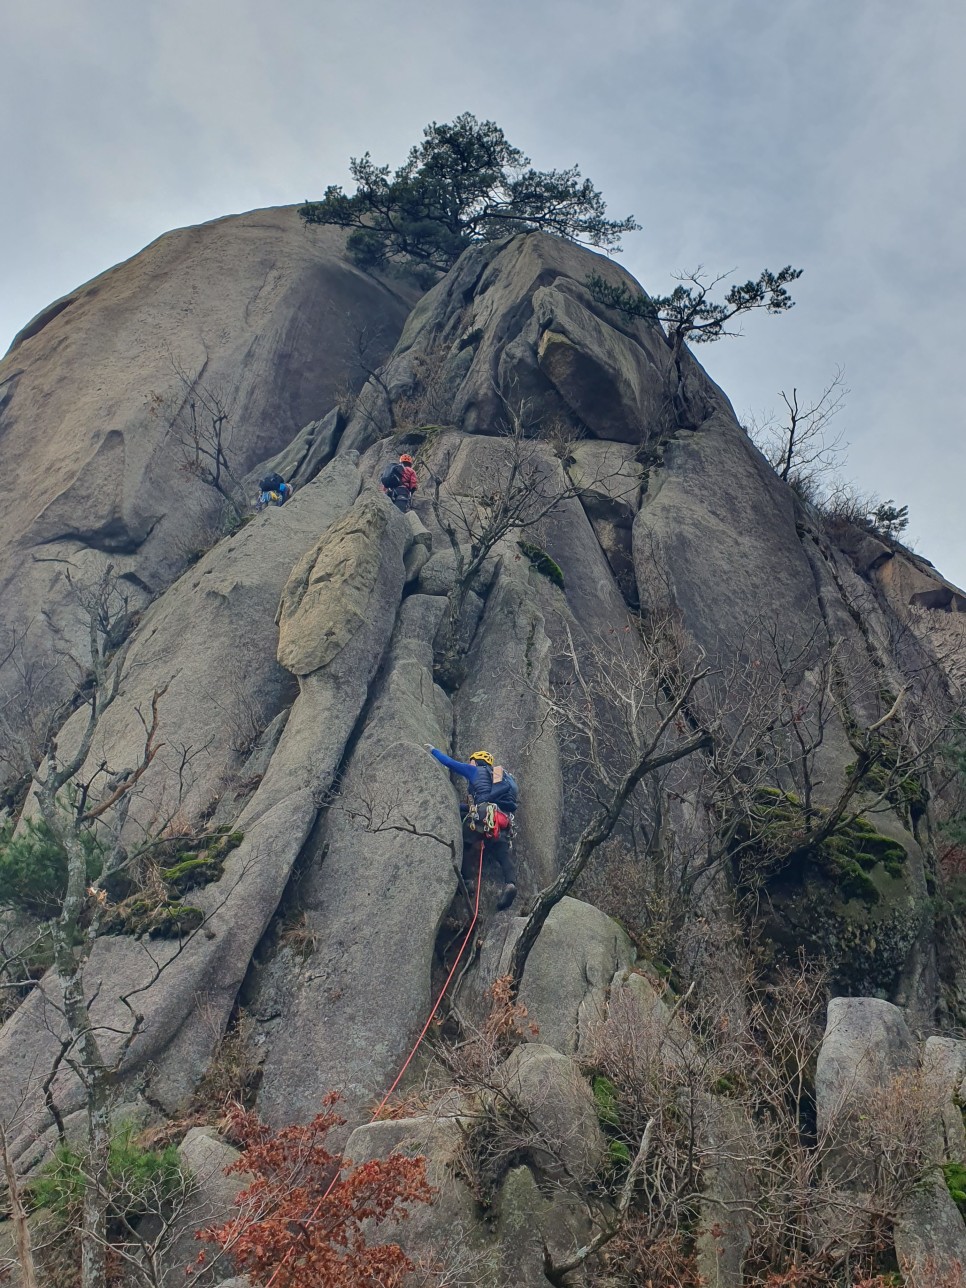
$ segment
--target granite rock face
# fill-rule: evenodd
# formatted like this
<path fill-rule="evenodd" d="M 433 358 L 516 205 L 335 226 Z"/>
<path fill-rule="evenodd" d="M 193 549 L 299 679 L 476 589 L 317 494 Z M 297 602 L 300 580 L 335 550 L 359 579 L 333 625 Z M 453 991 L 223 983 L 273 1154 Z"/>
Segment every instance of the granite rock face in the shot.
<path fill-rule="evenodd" d="M 171 427 L 190 402 L 215 397 L 230 415 L 225 436 L 227 462 L 237 478 L 291 441 L 305 425 L 328 413 L 345 381 L 354 379 L 355 333 L 379 334 L 383 354 L 391 348 L 417 295 L 398 282 L 385 283 L 361 273 L 348 262 L 339 230 L 304 228 L 293 206 L 247 213 L 166 234 L 137 255 L 56 302 L 23 329 L 0 365 L 0 465 L 9 490 L 0 540 L 0 587 L 7 631 L 30 628 L 30 653 L 35 659 L 78 639 L 78 624 L 62 574 L 68 566 L 79 580 L 96 580 L 109 562 L 124 580 L 133 610 L 142 607 L 169 585 L 221 531 L 223 498 L 191 475 L 182 436 Z"/>
<path fill-rule="evenodd" d="M 176 938 L 101 935 L 84 970 L 93 1014 L 110 1051 L 121 1051 L 130 1017 L 122 997 L 137 989 L 139 1022 L 118 1074 L 119 1089 L 177 1119 L 236 1020 L 258 1074 L 245 1090 L 271 1124 L 310 1120 L 327 1091 L 341 1091 L 350 1153 L 361 1161 L 395 1147 L 425 1150 L 441 1202 L 415 1216 L 405 1236 L 421 1252 L 458 1227 L 485 1283 L 538 1284 L 592 1234 L 586 1193 L 616 1193 L 608 1114 L 588 1089 L 597 1039 L 610 1018 L 656 1058 L 670 1081 L 701 1065 L 697 1038 L 634 945 L 657 943 L 656 870 L 680 893 L 688 863 L 712 850 L 720 830 L 704 751 L 644 786 L 608 840 L 610 864 L 553 909 L 528 961 L 519 995 L 529 1023 L 488 1056 L 485 1083 L 434 1096 L 422 1047 L 404 1079 L 405 1119 L 368 1121 L 410 1054 L 449 972 L 455 972 L 442 1040 L 474 1033 L 530 904 L 569 861 L 631 749 L 639 752 L 688 668 L 707 667 L 714 679 L 669 727 L 671 741 L 712 725 L 725 755 L 753 711 L 824 712 L 807 767 L 818 815 L 839 796 L 869 728 L 896 696 L 947 714 L 961 698 L 962 656 L 949 646 L 966 599 L 920 560 L 869 533 L 834 533 L 775 476 L 737 423 L 725 397 L 686 353 L 675 371 L 663 331 L 596 303 L 586 279 L 631 280 L 609 260 L 538 233 L 474 248 L 413 309 L 403 286 L 362 275 L 343 259 L 341 234 L 301 228 L 291 210 L 262 212 L 170 236 L 41 317 L 6 358 L 0 462 L 30 473 L 0 547 L 0 587 L 14 627 L 33 602 L 50 609 L 31 656 L 42 665 L 55 634 L 76 648 L 80 623 L 48 557 L 95 577 L 110 563 L 132 589 L 119 697 L 105 713 L 82 777 L 99 783 L 137 765 L 152 697 L 159 695 L 163 747 L 139 782 L 119 837 L 129 848 L 172 823 L 221 824 L 240 835 L 220 874 L 189 893 L 199 929 Z M 959 1042 L 935 1038 L 920 1051 L 915 1028 L 966 1011 L 958 931 L 936 949 L 932 784 L 910 777 L 902 794 L 856 792 L 852 812 L 873 811 L 849 853 L 808 854 L 763 872 L 754 924 L 734 922 L 742 872 L 721 859 L 689 914 L 695 930 L 758 936 L 776 963 L 804 950 L 827 963 L 833 997 L 815 1085 L 820 1127 L 923 1066 L 941 1090 L 929 1147 L 932 1168 L 966 1148 L 957 1104 L 966 1070 Z M 190 380 L 230 382 L 237 401 L 239 474 L 277 469 L 297 482 L 292 501 L 255 517 L 185 566 L 217 504 L 172 464 L 169 432 L 143 416 L 144 387 L 159 387 L 173 341 Z M 57 984 L 49 971 L 0 1027 L 0 1113 L 12 1123 L 17 1164 L 28 1171 L 50 1150 L 58 1116 L 76 1133 L 83 1124 L 81 1087 L 64 1067 L 50 1084 L 58 1115 L 39 1093 L 61 1050 Z M 735 1163 L 754 1124 L 728 1097 L 731 1076 L 697 1088 L 704 1158 L 698 1252 L 722 1283 L 741 1283 L 756 1189 Z M 495 909 L 495 868 L 487 861 L 472 935 L 474 856 L 460 821 L 461 784 L 427 754 L 430 744 L 463 759 L 483 747 L 518 777 L 517 903 Z M 947 1191 L 931 1182 L 901 1214 L 895 1240 L 918 1265 L 960 1236 Z M 482 1181 L 466 1154 L 500 1097 L 511 1097 L 537 1137 L 514 1146 Z M 399 344 L 349 408 L 354 326 L 373 323 Z M 801 792 L 801 773 L 774 739 L 759 750 L 762 810 Z M 421 486 L 405 516 L 378 490 L 379 473 L 403 449 L 415 455 Z M 660 648 L 667 664 L 628 734 L 614 712 Z M 26 451 L 41 401 L 51 411 L 52 441 Z M 828 1176 L 856 1178 L 846 1138 Z M 62 749 L 78 738 L 83 710 L 61 727 Z"/>

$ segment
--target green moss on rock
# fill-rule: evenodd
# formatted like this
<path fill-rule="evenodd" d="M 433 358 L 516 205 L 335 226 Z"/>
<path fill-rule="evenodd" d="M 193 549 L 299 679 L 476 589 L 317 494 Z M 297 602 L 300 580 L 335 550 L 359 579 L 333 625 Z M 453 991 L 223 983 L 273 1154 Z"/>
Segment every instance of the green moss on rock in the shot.
<path fill-rule="evenodd" d="M 595 1075 L 592 1081 L 592 1088 L 598 1120 L 603 1127 L 616 1127 L 619 1123 L 619 1119 L 617 1107 L 617 1088 L 611 1080 L 602 1075 Z"/>
<path fill-rule="evenodd" d="M 166 899 L 155 899 L 142 895 L 130 898 L 112 908 L 102 922 L 102 932 L 115 935 L 128 934 L 138 938 L 183 938 L 199 927 L 205 919 L 202 909 L 179 902 Z"/>
<path fill-rule="evenodd" d="M 879 903 L 880 897 L 879 892 L 871 878 L 864 872 L 858 862 L 847 858 L 840 865 L 838 886 L 842 899 L 859 899 L 871 904 Z"/>
<path fill-rule="evenodd" d="M 739 880 L 756 893 L 752 915 L 763 934 L 765 950 L 778 960 L 795 956 L 801 951 L 828 964 L 832 985 L 852 995 L 891 996 L 928 911 L 928 902 L 915 888 L 906 849 L 878 831 L 869 819 L 862 816 L 842 826 L 821 844 L 809 847 L 801 802 L 791 794 L 770 789 L 758 793 L 756 809 L 741 837 Z M 810 824 L 821 823 L 821 810 Z"/>
<path fill-rule="evenodd" d="M 629 1147 L 623 1140 L 610 1140 L 608 1147 L 608 1157 L 611 1167 L 616 1170 L 624 1168 L 630 1165 L 631 1161 L 631 1156 Z"/>
<path fill-rule="evenodd" d="M 809 848 L 802 804 L 796 795 L 771 788 L 762 788 L 756 794 L 756 806 L 740 838 L 745 847 L 750 845 L 751 865 L 756 865 L 760 855 L 769 856 L 772 871 L 779 872 L 792 857 L 810 862 L 833 878 L 838 878 L 840 892 L 844 898 L 861 898 L 871 902 L 878 902 L 878 894 L 873 883 L 865 876 L 879 865 L 891 877 L 902 878 L 908 854 L 901 844 L 878 831 L 867 818 L 860 816 L 839 826 L 834 833 L 819 844 Z M 822 811 L 816 809 L 813 824 L 821 822 Z"/>
<path fill-rule="evenodd" d="M 221 825 L 215 832 L 210 844 L 202 851 L 179 850 L 175 856 L 177 861 L 172 865 L 162 869 L 161 875 L 171 894 L 182 895 L 190 890 L 219 880 L 224 873 L 224 862 L 227 855 L 240 845 L 244 838 L 244 833 L 240 831 L 229 831 L 227 826 Z"/>
<path fill-rule="evenodd" d="M 544 576 L 560 589 L 564 589 L 564 577 L 561 569 L 557 563 L 541 548 L 524 541 L 517 541 L 518 547 L 538 573 Z"/>
<path fill-rule="evenodd" d="M 208 848 L 206 852 L 208 859 L 223 859 L 241 844 L 244 838 L 244 833 L 239 831 L 225 831 Z"/>
<path fill-rule="evenodd" d="M 962 1214 L 966 1217 L 966 1166 L 957 1162 L 949 1162 L 943 1165 L 942 1170 L 948 1191 Z"/>
<path fill-rule="evenodd" d="M 846 825 L 826 841 L 823 847 L 831 859 L 841 865 L 855 863 L 867 871 L 880 863 L 891 877 L 902 877 L 907 857 L 904 847 L 892 839 L 878 832 L 866 818 L 860 816 Z"/>
<path fill-rule="evenodd" d="M 181 895 L 194 888 L 218 880 L 223 874 L 223 862 L 216 860 L 212 860 L 203 855 L 196 855 L 186 859 L 170 868 L 162 869 L 162 877 L 173 893 Z"/>

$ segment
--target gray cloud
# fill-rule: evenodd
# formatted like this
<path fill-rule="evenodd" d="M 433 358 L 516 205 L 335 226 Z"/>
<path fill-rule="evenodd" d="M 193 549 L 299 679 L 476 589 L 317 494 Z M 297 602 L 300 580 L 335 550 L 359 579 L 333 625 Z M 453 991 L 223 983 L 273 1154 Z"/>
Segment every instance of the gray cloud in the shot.
<path fill-rule="evenodd" d="M 640 0 L 495 2 L 358 0 L 351 7 L 308 0 L 154 0 L 40 0 L 4 8 L 0 32 L 6 56 L 0 104 L 7 184 L 0 215 L 5 252 L 0 314 L 0 345 L 42 306 L 170 228 L 261 205 L 298 201 L 347 178 L 347 159 L 370 148 L 377 159 L 397 163 L 429 119 L 446 120 L 465 108 L 493 118 L 543 167 L 579 163 L 607 196 L 613 214 L 636 213 L 645 230 L 628 240 L 624 261 L 647 287 L 666 289 L 673 271 L 701 264 L 749 275 L 790 262 L 805 268 L 794 311 L 782 319 L 751 319 L 744 338 L 707 348 L 699 355 L 742 412 L 774 405 L 781 387 L 819 390 L 839 363 L 853 392 L 840 422 L 852 444 L 848 471 L 863 487 L 910 504 L 917 547 L 960 583 L 966 582 L 966 547 L 959 533 L 959 484 L 965 456 L 955 379 L 959 346 L 953 319 L 964 286 L 958 215 L 964 198 L 962 51 L 966 44 L 966 10 L 958 0 L 913 7 L 896 0 Z"/>

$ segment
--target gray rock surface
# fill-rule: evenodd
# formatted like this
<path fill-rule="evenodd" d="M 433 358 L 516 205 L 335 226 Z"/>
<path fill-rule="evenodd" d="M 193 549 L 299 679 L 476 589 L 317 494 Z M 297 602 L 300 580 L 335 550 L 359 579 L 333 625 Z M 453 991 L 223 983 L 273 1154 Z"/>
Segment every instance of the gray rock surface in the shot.
<path fill-rule="evenodd" d="M 72 643 L 82 640 L 59 572 L 68 561 L 79 576 L 97 577 L 109 561 L 127 578 L 133 608 L 140 607 L 174 580 L 219 527 L 222 502 L 216 492 L 182 472 L 182 454 L 171 433 L 169 412 L 187 399 L 175 363 L 191 385 L 200 381 L 231 409 L 230 463 L 238 476 L 289 442 L 303 426 L 328 412 L 355 359 L 355 330 L 379 326 L 384 352 L 392 345 L 416 296 L 409 287 L 364 275 L 346 260 L 341 230 L 304 227 L 293 206 L 235 216 L 166 234 L 137 255 L 54 303 L 22 331 L 0 366 L 0 468 L 9 488 L 0 543 L 0 586 L 7 629 L 30 627 L 28 649 L 37 663 L 49 652 L 54 628 Z"/>
<path fill-rule="evenodd" d="M 382 496 L 367 491 L 342 518 L 328 528 L 295 566 L 283 590 L 279 612 L 278 661 L 294 675 L 305 676 L 326 666 L 340 653 L 373 615 L 387 610 L 374 595 L 382 566 L 382 546 L 385 534 L 394 520 L 393 509 Z"/>
<path fill-rule="evenodd" d="M 864 1112 L 877 1091 L 898 1075 L 917 1066 L 916 1046 L 901 1009 L 879 999 L 838 997 L 829 1001 L 826 1029 L 816 1068 L 816 1106 L 820 1132 L 824 1133 L 830 1125 L 854 1112 Z"/>
<path fill-rule="evenodd" d="M 918 1050 L 900 1009 L 871 998 L 838 998 L 829 1003 L 828 1022 L 816 1069 L 816 1102 L 819 1134 L 836 1142 L 825 1169 L 844 1186 L 859 1193 L 872 1182 L 874 1164 L 869 1160 L 867 1147 L 856 1148 L 852 1141 L 866 1133 L 862 1124 L 875 1121 L 875 1106 L 890 1096 L 919 1097 L 920 1105 L 909 1105 L 910 1123 L 923 1114 L 927 1164 L 938 1165 L 945 1155 L 944 1106 L 961 1068 L 962 1053 L 934 1045 L 928 1055 L 922 1080 L 916 1081 L 911 1077 L 918 1068 Z M 950 1273 L 956 1264 L 966 1267 L 966 1226 L 942 1178 L 935 1170 L 927 1172 L 902 1201 L 895 1227 L 895 1252 L 913 1275 Z"/>
<path fill-rule="evenodd" d="M 642 442 L 658 407 L 671 358 L 660 328 L 627 318 L 593 301 L 585 282 L 595 272 L 614 284 L 635 285 L 616 263 L 578 246 L 536 232 L 470 249 L 448 276 L 424 296 L 410 316 L 391 361 L 364 390 L 343 440 L 348 447 L 362 448 L 392 428 L 386 390 L 396 404 L 416 402 L 423 414 L 415 423 L 452 423 L 471 433 L 492 433 L 507 422 L 505 398 L 524 403 L 531 422 L 583 428 L 598 436 Z"/>
<path fill-rule="evenodd" d="M 274 1121 L 310 1118 L 326 1090 L 342 1091 L 351 1121 L 358 1122 L 363 1107 L 386 1091 L 429 1011 L 434 946 L 442 917 L 454 894 L 462 844 L 459 814 L 439 765 L 426 754 L 425 745 L 443 742 L 451 721 L 449 702 L 432 679 L 432 638 L 445 602 L 436 597 L 410 596 L 402 608 L 384 670 L 363 729 L 345 767 L 341 793 L 306 854 L 307 868 L 301 891 L 306 923 L 317 945 L 300 977 L 294 980 L 280 1021 L 270 1039 L 259 1099 L 261 1111 Z"/>
<path fill-rule="evenodd" d="M 321 419 L 309 422 L 280 452 L 261 462 L 249 472 L 245 479 L 246 491 L 253 495 L 257 494 L 259 479 L 271 473 L 278 473 L 297 490 L 312 481 L 333 456 L 346 422 L 340 409 L 337 405 Z"/>
<path fill-rule="evenodd" d="M 212 1128 L 196 1127 L 189 1130 L 178 1150 L 182 1165 L 193 1179 L 195 1188 L 163 1259 L 169 1283 L 174 1284 L 184 1281 L 186 1267 L 193 1266 L 190 1282 L 202 1288 L 212 1285 L 248 1287 L 247 1277 L 234 1277 L 228 1261 L 215 1244 L 202 1243 L 194 1237 L 197 1230 L 227 1222 L 235 1214 L 234 1199 L 251 1179 L 244 1174 L 225 1175 L 227 1168 L 237 1161 L 240 1153 L 226 1142 Z M 196 1265 L 198 1253 L 204 1249 L 207 1263 L 203 1269 Z"/>
<path fill-rule="evenodd" d="M 538 1025 L 540 1042 L 566 1055 L 585 1054 L 592 1034 L 604 1018 L 615 977 L 624 975 L 636 956 L 624 931 L 610 918 L 591 905 L 567 896 L 551 911 L 545 927 L 528 958 L 519 997 L 527 1009 L 528 1022 Z M 490 928 L 480 954 L 484 977 L 496 977 L 505 971 L 512 948 L 524 922 L 520 916 L 508 924 L 504 919 Z"/>
<path fill-rule="evenodd" d="M 245 839 L 229 856 L 222 879 L 191 893 L 192 902 L 206 913 L 203 928 L 184 947 L 174 940 L 140 941 L 124 935 L 98 939 L 86 971 L 92 992 L 98 993 L 94 1014 L 113 1034 L 105 1043 L 119 1042 L 128 1030 L 129 1016 L 118 995 L 117 981 L 130 988 L 140 987 L 139 1007 L 145 1018 L 143 1031 L 131 1046 L 124 1066 L 130 1076 L 148 1079 L 152 1097 L 172 1113 L 203 1072 L 222 1033 L 254 951 L 277 908 L 291 872 L 334 780 L 391 631 L 405 576 L 403 561 L 410 532 L 402 516 L 390 511 L 390 522 L 380 541 L 377 592 L 386 612 L 372 615 L 355 638 L 350 657 L 341 652 L 328 667 L 302 678 L 299 693 L 266 773 L 236 824 Z M 0 1033 L 0 1053 L 9 1075 L 0 1089 L 0 1109 L 12 1116 L 24 1087 L 33 1089 L 56 1051 L 60 1022 L 54 1011 L 53 981 L 48 976 Z M 77 1105 L 79 1087 L 64 1075 L 55 1084 L 63 1113 Z M 46 1124 L 47 1113 L 37 1104 L 23 1137 L 26 1141 Z M 159 963 L 166 968 L 152 984 Z"/>
<path fill-rule="evenodd" d="M 276 618 L 280 598 L 296 563 L 354 504 L 362 481 L 354 457 L 346 455 L 333 462 L 319 479 L 281 508 L 265 509 L 238 532 L 209 551 L 145 614 L 129 652 L 118 700 L 103 716 L 90 764 L 108 752 L 113 768 L 138 764 L 145 735 L 138 711 L 149 712 L 153 692 L 163 690 L 160 706 L 160 730 L 165 746 L 140 782 L 131 817 L 143 826 L 168 811 L 181 810 L 193 820 L 223 793 L 261 730 L 294 699 L 298 685 L 277 658 L 279 634 Z M 61 734 L 67 744 L 86 717 L 82 712 Z M 182 765 L 181 748 L 192 753 L 187 767 Z"/>
<path fill-rule="evenodd" d="M 495 1073 L 494 1081 L 503 1093 L 525 1109 L 532 1138 L 528 1149 L 542 1170 L 572 1188 L 590 1179 L 601 1166 L 604 1143 L 592 1094 L 576 1063 L 568 1057 L 542 1043 L 529 1042 L 516 1047 L 507 1060 Z"/>
<path fill-rule="evenodd" d="M 475 1200 L 460 1176 L 460 1157 L 469 1120 L 454 1117 L 425 1117 L 370 1123 L 357 1127 L 345 1143 L 345 1157 L 358 1166 L 377 1158 L 385 1158 L 394 1152 L 422 1156 L 426 1161 L 427 1180 L 439 1191 L 432 1206 L 415 1205 L 410 1208 L 408 1218 L 398 1226 L 381 1228 L 373 1237 L 399 1243 L 412 1258 L 439 1259 L 445 1263 L 458 1258 L 494 1275 L 499 1265 L 499 1254 L 492 1246 L 479 1215 Z"/>
<path fill-rule="evenodd" d="M 894 1235 L 896 1253 L 908 1282 L 930 1284 L 954 1283 L 966 1265 L 966 1225 L 941 1175 L 932 1174 L 913 1192 L 895 1226 Z"/>
<path fill-rule="evenodd" d="M 636 459 L 634 447 L 630 444 L 589 441 L 581 441 L 572 447 L 566 466 L 569 477 L 577 488 L 579 497 L 619 587 L 630 603 L 636 601 L 636 586 L 633 559 L 633 523 L 639 507 L 644 470 Z"/>
<path fill-rule="evenodd" d="M 526 1102 L 542 1140 L 493 1184 L 485 1223 L 458 1178 L 455 1092 L 434 1120 L 360 1126 L 403 1066 L 468 918 L 455 871 L 462 857 L 457 790 L 423 744 L 466 755 L 484 745 L 519 778 L 519 909 L 556 875 L 597 802 L 581 743 L 549 727 L 541 693 L 570 679 L 570 650 L 582 672 L 642 654 L 631 606 L 640 598 L 649 630 L 667 617 L 682 661 L 741 662 L 730 695 L 737 724 L 756 644 L 791 658 L 783 687 L 799 701 L 833 691 L 838 707 L 825 728 L 813 775 L 820 804 L 838 793 L 859 730 L 908 682 L 918 704 L 925 675 L 952 711 L 959 672 L 941 655 L 966 599 L 918 558 L 869 536 L 848 545 L 781 484 L 738 426 L 727 401 L 686 352 L 673 415 L 669 348 L 660 330 L 595 304 L 585 284 L 590 273 L 629 283 L 620 268 L 588 251 L 536 234 L 472 249 L 412 313 L 391 359 L 362 392 L 347 426 L 322 396 L 337 378 L 325 332 L 344 286 L 355 316 L 403 309 L 397 292 L 344 264 L 340 234 L 298 229 L 291 211 L 252 215 L 167 238 L 42 320 L 8 358 L 0 462 L 21 469 L 30 418 L 51 407 L 53 440 L 32 454 L 26 510 L 0 541 L 0 589 L 14 614 L 43 599 L 55 625 L 75 631 L 38 549 L 90 576 L 113 558 L 140 608 L 175 577 L 213 518 L 209 500 L 172 467 L 165 435 L 139 418 L 169 335 L 184 339 L 189 377 L 235 378 L 242 471 L 276 468 L 298 485 L 292 503 L 260 516 L 198 560 L 134 625 L 128 678 L 93 751 L 117 769 L 136 762 L 143 734 L 138 714 L 161 687 L 165 745 L 132 801 L 127 837 L 178 805 L 244 832 L 221 880 L 190 895 L 207 919 L 189 944 L 100 939 L 87 969 L 96 1022 L 120 1036 L 126 1022 L 119 989 L 137 988 L 145 1026 L 127 1056 L 123 1094 L 175 1115 L 205 1068 L 235 1006 L 254 1016 L 263 1112 L 272 1123 L 311 1118 L 328 1089 L 345 1095 L 351 1150 L 370 1158 L 398 1143 L 426 1149 L 444 1194 L 405 1231 L 431 1247 L 443 1225 L 464 1236 L 492 1288 L 544 1282 L 543 1245 L 563 1255 L 589 1233 L 579 1189 L 593 1177 L 604 1145 L 591 1095 L 573 1057 L 588 1060 L 603 1026 L 620 1023 L 645 1058 L 661 1057 L 669 1077 L 698 1051 L 684 1024 L 667 1044 L 671 1016 L 657 989 L 632 967 L 631 944 L 601 910 L 569 898 L 556 907 L 530 957 L 521 994 L 541 1039 L 518 1048 L 500 1075 Z M 756 927 L 777 945 L 827 959 L 835 989 L 882 994 L 932 1023 L 937 1001 L 966 1016 L 966 973 L 953 963 L 960 937 L 949 933 L 942 994 L 926 875 L 932 822 L 901 806 L 876 813 L 876 826 L 904 847 L 903 875 L 882 883 L 874 913 L 806 874 L 792 893 L 769 887 Z M 859 1186 L 849 1136 L 866 1105 L 898 1076 L 917 1078 L 920 1052 L 899 1009 L 874 997 L 833 999 L 818 1071 L 819 1129 L 840 1128 L 830 1179 Z M 701 1251 L 709 1277 L 737 1285 L 748 1235 L 739 1211 L 754 1193 L 730 1160 L 743 1155 L 741 1116 L 709 1097 Z M 480 570 L 457 627 L 466 665 L 442 668 L 442 622 L 457 569 L 440 507 L 474 525 L 491 512 L 517 452 L 539 500 L 540 518 L 509 528 Z M 57 1001 L 48 978 L 0 1030 L 0 1111 L 8 1116 L 41 1081 L 57 1049 Z M 958 1250 L 961 1234 L 944 1188 L 930 1181 L 900 1215 L 896 1245 L 921 1267 L 938 1246 Z M 958 1043 L 936 1038 L 923 1049 L 924 1076 L 942 1091 L 928 1153 L 935 1164 L 966 1147 L 953 1095 L 966 1070 Z M 488 884 L 473 972 L 456 1005 L 472 1021 L 521 924 L 511 913 L 493 913 Z M 674 771 L 663 836 L 681 843 L 706 801 L 697 762 Z M 376 490 L 381 465 L 404 445 L 416 455 L 422 485 L 404 518 Z M 52 1132 L 36 1097 L 16 1148 L 25 1167 L 39 1163 Z M 83 1126 L 77 1086 L 62 1072 L 54 1091 L 72 1134 Z M 731 894 L 725 876 L 700 911 L 726 924 Z M 651 801 L 640 792 L 634 824 L 650 857 Z M 108 305 L 119 318 L 117 354 L 103 350 Z M 68 389 L 76 393 L 77 442 L 66 451 Z M 234 254 L 238 271 L 222 293 L 206 289 Z M 204 351 L 209 317 L 219 323 L 219 344 Z M 563 586 L 547 577 L 543 555 L 560 567 Z M 835 684 L 821 675 L 834 650 Z M 3 583 L 8 556 L 18 577 Z"/>
<path fill-rule="evenodd" d="M 502 1273 L 492 1288 L 502 1284 L 541 1285 L 545 1282 L 546 1250 L 558 1264 L 588 1241 L 591 1232 L 586 1209 L 579 1199 L 559 1189 L 551 1199 L 546 1196 L 534 1171 L 525 1165 L 511 1169 L 501 1187 L 494 1206 L 494 1229 L 502 1258 Z M 569 1276 L 575 1286 L 587 1283 L 587 1275 L 578 1269 Z"/>
<path fill-rule="evenodd" d="M 962 1111 L 962 1094 L 966 1071 L 966 1042 L 950 1038 L 928 1037 L 922 1051 L 922 1064 L 925 1083 L 937 1092 L 941 1105 L 941 1123 L 937 1123 L 937 1134 L 935 1162 L 966 1160 L 966 1133 Z"/>
<path fill-rule="evenodd" d="M 754 1128 L 739 1106 L 720 1096 L 702 1097 L 702 1154 L 706 1161 L 702 1175 L 703 1192 L 696 1243 L 697 1266 L 710 1288 L 740 1288 L 744 1281 L 744 1263 L 752 1238 L 754 1204 L 758 1196 L 756 1179 L 743 1160 L 754 1156 L 756 1141 Z"/>
<path fill-rule="evenodd" d="M 504 563 L 493 585 L 467 663 L 467 675 L 455 702 L 454 754 L 463 759 L 478 748 L 489 749 L 495 760 L 513 772 L 522 788 L 516 819 L 514 844 L 521 889 L 529 895 L 548 883 L 556 871 L 562 788 L 556 739 L 549 729 L 538 734 L 539 688 L 546 683 L 550 662 L 549 642 L 544 629 L 544 619 L 530 593 L 521 568 Z"/>

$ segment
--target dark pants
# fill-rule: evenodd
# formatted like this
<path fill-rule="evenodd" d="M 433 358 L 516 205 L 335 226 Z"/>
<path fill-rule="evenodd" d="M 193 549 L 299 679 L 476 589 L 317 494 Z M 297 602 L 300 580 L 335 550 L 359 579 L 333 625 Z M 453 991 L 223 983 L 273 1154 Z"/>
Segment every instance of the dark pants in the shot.
<path fill-rule="evenodd" d="M 516 885 L 517 877 L 512 845 L 505 832 L 497 839 L 484 839 L 481 832 L 474 832 L 464 826 L 464 858 L 463 865 L 464 873 L 475 878 L 479 860 L 479 846 L 481 839 L 484 845 L 483 862 L 497 863 L 501 870 L 504 883 Z"/>
<path fill-rule="evenodd" d="M 488 840 L 484 842 L 484 860 L 496 861 L 500 866 L 505 884 L 516 884 L 517 879 L 512 847 L 509 841 L 501 836 L 500 840 Z"/>
<path fill-rule="evenodd" d="M 393 503 L 400 511 L 404 513 L 408 512 L 411 507 L 411 501 L 413 493 L 407 488 L 401 486 L 393 489 L 390 494 Z"/>

